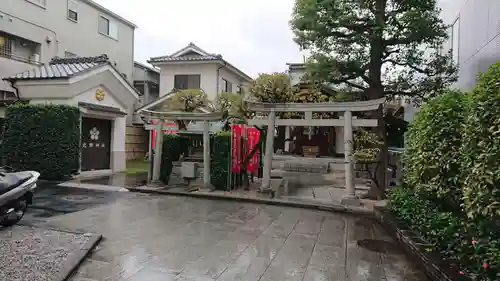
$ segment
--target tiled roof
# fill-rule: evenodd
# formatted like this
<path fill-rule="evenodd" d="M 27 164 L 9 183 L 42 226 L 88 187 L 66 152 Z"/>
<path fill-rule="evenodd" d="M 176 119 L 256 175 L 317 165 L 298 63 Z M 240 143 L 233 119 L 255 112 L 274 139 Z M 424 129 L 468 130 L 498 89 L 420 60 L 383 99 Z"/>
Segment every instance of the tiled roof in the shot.
<path fill-rule="evenodd" d="M 222 56 L 220 55 L 191 55 L 187 56 L 171 56 L 153 57 L 148 61 L 153 63 L 157 62 L 178 61 L 195 61 L 216 60 L 222 60 Z"/>
<path fill-rule="evenodd" d="M 121 115 L 127 115 L 127 113 L 122 111 L 121 110 L 121 109 L 114 107 L 101 105 L 83 102 L 79 102 L 78 105 L 82 107 L 90 110 L 106 112 L 113 113 Z"/>
<path fill-rule="evenodd" d="M 28 80 L 51 79 L 69 78 L 81 73 L 88 71 L 109 63 L 107 55 L 103 55 L 95 57 L 86 57 L 64 58 L 60 58 L 56 57 L 51 60 L 49 64 L 40 65 L 34 68 L 6 78 L 6 80 Z"/>

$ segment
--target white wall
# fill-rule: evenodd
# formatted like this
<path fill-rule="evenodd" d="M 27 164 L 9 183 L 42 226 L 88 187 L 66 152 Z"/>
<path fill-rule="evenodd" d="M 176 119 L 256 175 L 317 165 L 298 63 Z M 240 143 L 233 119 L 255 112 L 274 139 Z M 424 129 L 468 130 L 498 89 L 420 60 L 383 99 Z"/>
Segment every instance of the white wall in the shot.
<path fill-rule="evenodd" d="M 223 84 L 221 79 L 224 79 L 232 83 L 232 93 L 237 93 L 237 86 L 244 86 L 242 82 L 240 77 L 227 69 L 228 68 L 221 68 L 219 71 L 219 86 L 219 92 L 223 92 L 225 90 L 221 88 Z"/>
<path fill-rule="evenodd" d="M 174 79 L 175 75 L 187 75 L 192 74 L 201 75 L 201 88 L 208 95 L 209 99 L 214 99 L 216 95 L 217 91 L 217 67 L 215 63 L 202 63 L 198 64 L 172 64 L 162 65 L 160 75 L 160 97 L 166 95 L 174 89 Z"/>
<path fill-rule="evenodd" d="M 74 105 L 78 105 L 78 102 L 83 102 L 113 107 L 121 109 L 123 112 L 127 112 L 127 108 L 121 103 L 118 100 L 107 88 L 101 85 L 102 86 L 92 88 L 80 94 L 73 98 L 70 102 Z M 99 89 L 104 90 L 105 94 L 104 98 L 101 102 L 96 99 L 96 91 Z"/>

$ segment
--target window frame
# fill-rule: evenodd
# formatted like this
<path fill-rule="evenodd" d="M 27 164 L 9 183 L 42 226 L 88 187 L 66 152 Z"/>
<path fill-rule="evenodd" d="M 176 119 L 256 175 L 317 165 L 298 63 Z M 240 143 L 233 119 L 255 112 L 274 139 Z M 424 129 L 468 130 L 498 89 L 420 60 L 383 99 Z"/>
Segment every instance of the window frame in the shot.
<path fill-rule="evenodd" d="M 25 0 L 28 2 L 41 8 L 46 9 L 47 4 L 47 0 Z M 42 5 L 41 1 L 42 2 L 44 3 Z M 40 3 L 38 3 L 39 1 Z"/>
<path fill-rule="evenodd" d="M 197 89 L 201 89 L 201 74 L 174 74 L 174 89 L 179 90 Z M 191 88 L 189 87 L 190 83 L 190 77 L 197 77 L 197 88 Z M 181 77 L 186 78 L 185 83 L 181 83 L 186 85 L 184 86 L 186 87 L 177 87 L 180 82 L 176 83 L 177 79 L 180 79 Z"/>
<path fill-rule="evenodd" d="M 112 39 L 118 41 L 118 25 L 111 17 L 101 14 L 98 17 L 98 32 L 102 35 Z M 108 23 L 107 28 L 107 33 L 105 33 L 101 32 L 101 19 L 105 19 L 107 22 Z M 116 31 L 116 36 L 115 38 L 112 34 L 111 35 L 112 25 L 115 27 Z"/>
<path fill-rule="evenodd" d="M 67 19 L 73 22 L 77 23 L 78 21 L 79 15 L 78 6 L 78 2 L 75 0 L 67 0 Z M 72 11 L 76 16 L 76 18 L 75 19 L 70 16 Z M 71 8 L 71 4 L 73 4 L 76 8 L 76 10 L 72 10 Z"/>

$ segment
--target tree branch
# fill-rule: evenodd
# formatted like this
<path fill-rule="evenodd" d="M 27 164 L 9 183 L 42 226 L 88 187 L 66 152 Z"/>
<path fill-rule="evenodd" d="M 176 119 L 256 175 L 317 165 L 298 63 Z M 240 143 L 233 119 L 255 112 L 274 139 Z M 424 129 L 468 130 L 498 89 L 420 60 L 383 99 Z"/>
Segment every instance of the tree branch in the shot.
<path fill-rule="evenodd" d="M 430 71 L 422 69 L 407 62 L 406 63 L 402 62 L 399 62 L 392 59 L 387 59 L 383 61 L 383 63 L 387 62 L 392 63 L 395 65 L 403 66 L 408 67 L 420 73 L 430 76 L 434 74 Z"/>

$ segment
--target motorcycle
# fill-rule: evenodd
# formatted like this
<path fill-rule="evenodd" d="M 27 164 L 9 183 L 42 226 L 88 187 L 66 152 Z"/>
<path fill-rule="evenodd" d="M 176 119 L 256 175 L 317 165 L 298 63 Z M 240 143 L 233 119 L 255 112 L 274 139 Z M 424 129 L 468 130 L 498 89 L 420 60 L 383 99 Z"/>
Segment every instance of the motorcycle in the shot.
<path fill-rule="evenodd" d="M 13 172 L 12 168 L 2 167 L 0 174 L 0 226 L 6 227 L 14 225 L 22 219 L 27 209 L 28 205 L 32 204 L 33 192 L 37 185 L 37 183 L 40 173 L 32 171 Z"/>

